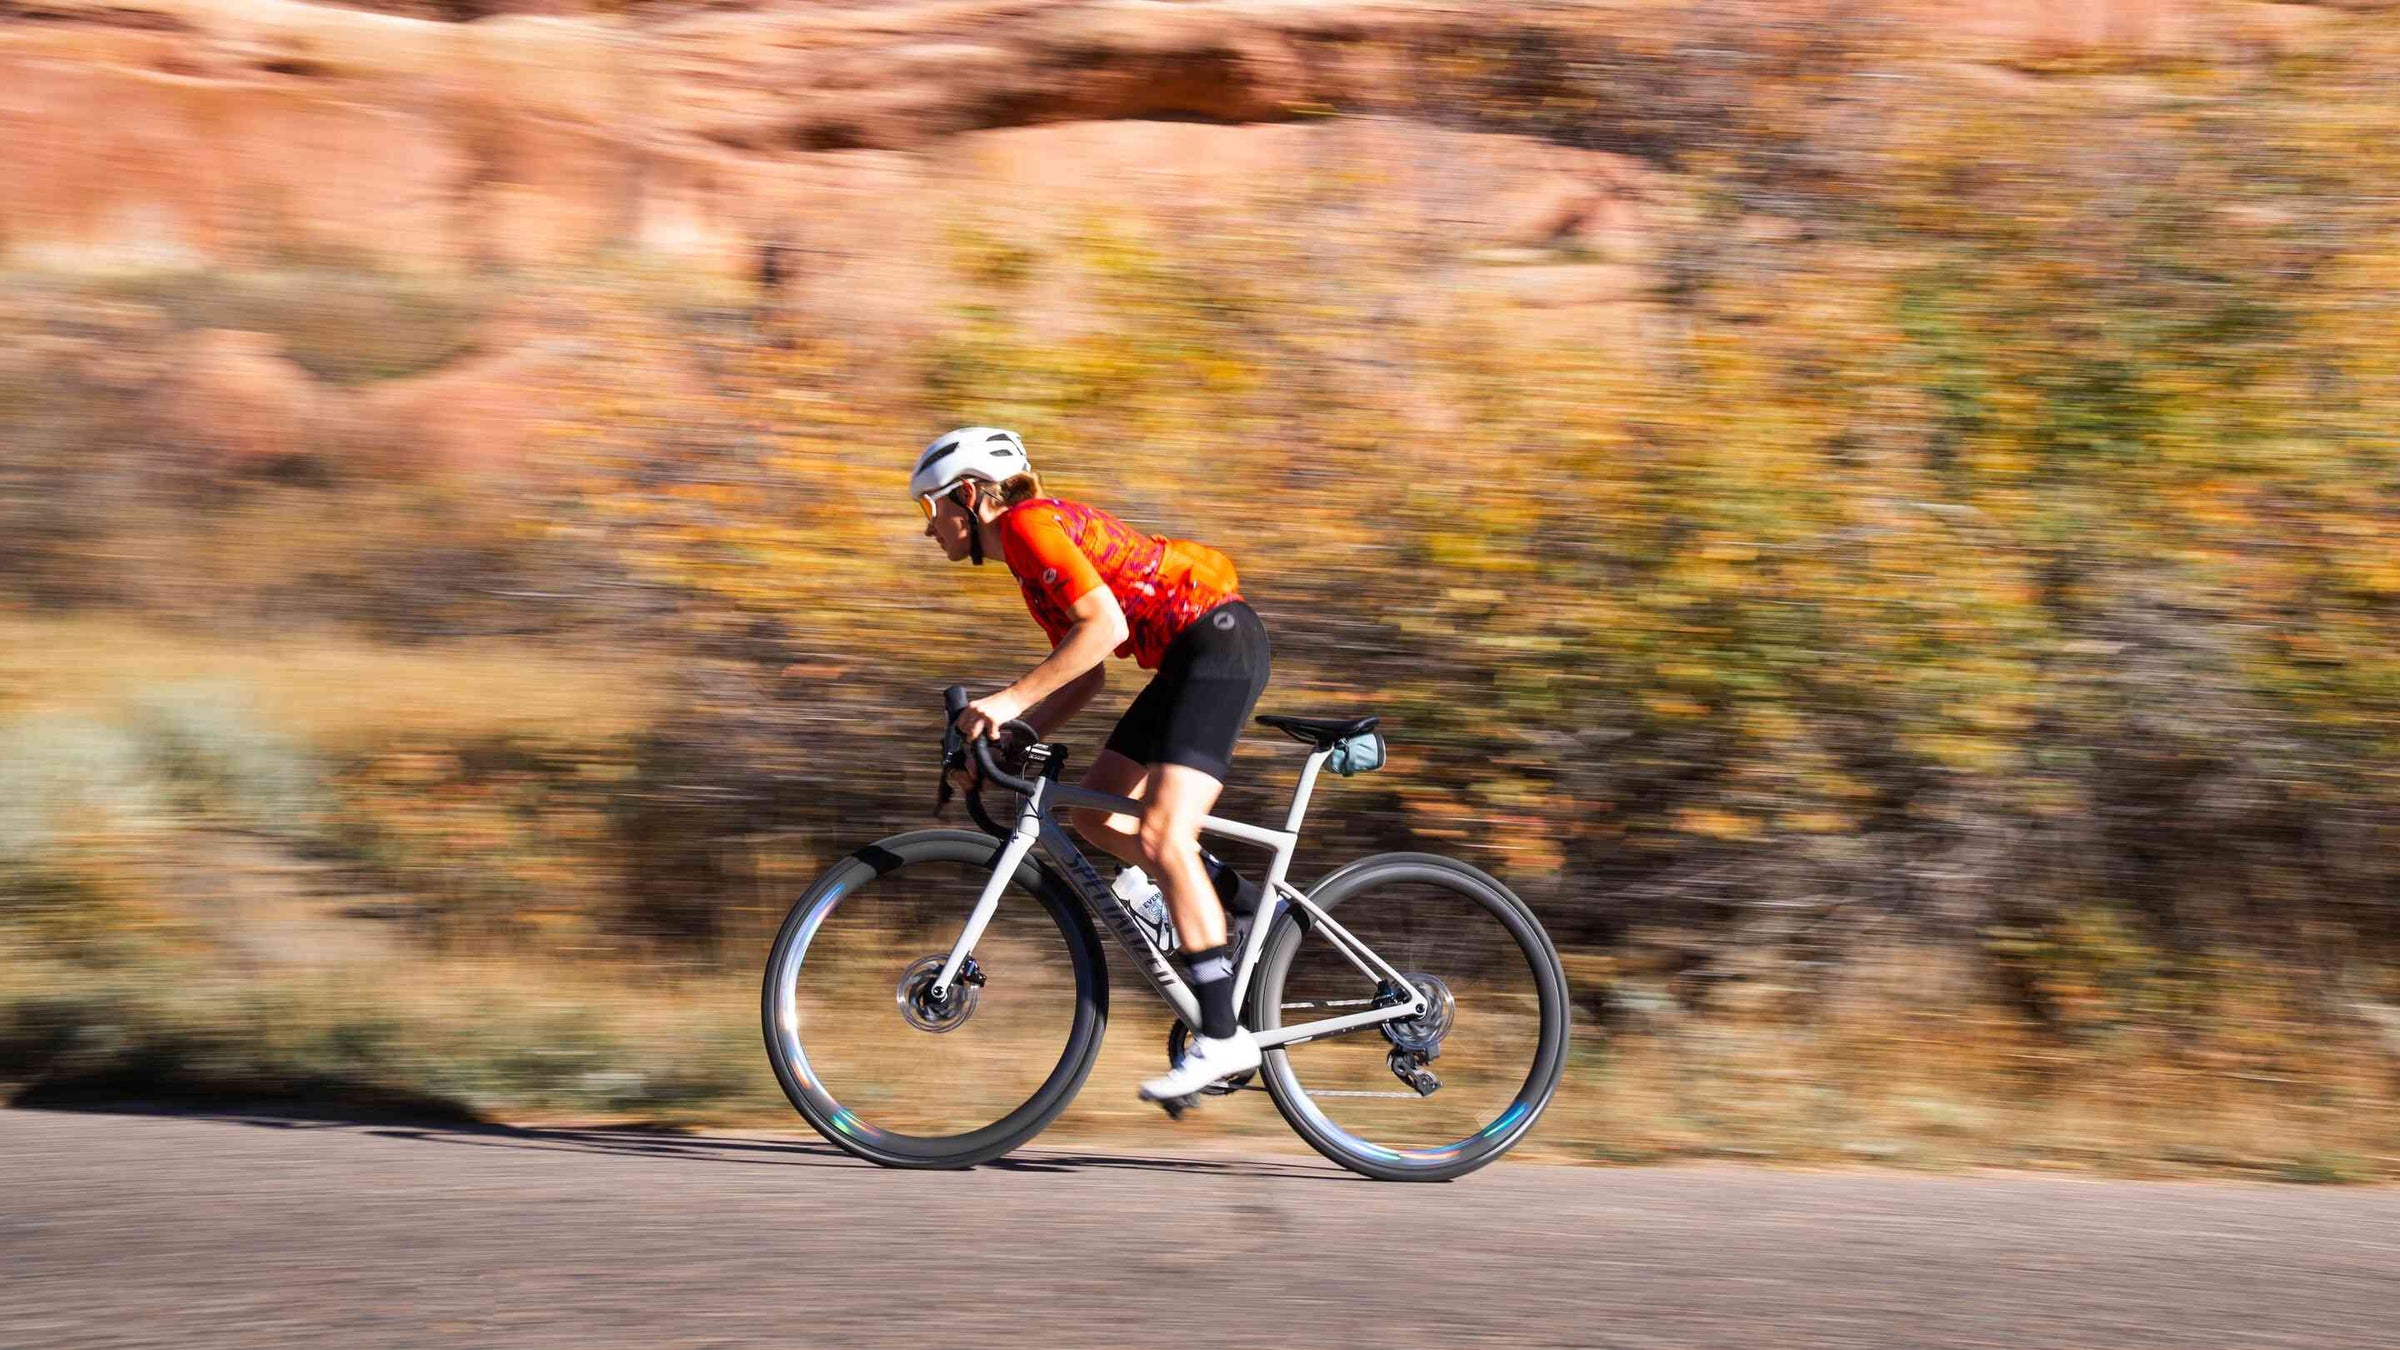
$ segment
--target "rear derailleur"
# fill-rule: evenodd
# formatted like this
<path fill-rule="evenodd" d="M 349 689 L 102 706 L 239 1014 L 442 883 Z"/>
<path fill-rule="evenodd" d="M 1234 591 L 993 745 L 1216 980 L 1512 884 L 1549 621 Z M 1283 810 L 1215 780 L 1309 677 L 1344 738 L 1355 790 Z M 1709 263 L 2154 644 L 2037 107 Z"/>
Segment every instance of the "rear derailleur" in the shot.
<path fill-rule="evenodd" d="M 1442 1087 L 1441 1079 L 1427 1066 L 1428 1053 L 1395 1047 L 1387 1053 L 1387 1065 L 1396 1077 L 1421 1097 L 1431 1096 Z"/>
<path fill-rule="evenodd" d="M 1402 1082 L 1421 1097 L 1429 1097 L 1443 1086 L 1440 1078 L 1428 1065 L 1441 1054 L 1442 1043 L 1455 1021 L 1455 999 L 1441 978 L 1424 974 L 1410 974 L 1406 978 L 1425 1002 L 1425 1009 L 1416 1016 L 1382 1024 L 1379 1029 L 1392 1046 L 1387 1055 L 1387 1067 Z M 1387 980 L 1378 991 L 1377 1003 L 1387 1005 L 1407 1002 L 1407 991 Z"/>

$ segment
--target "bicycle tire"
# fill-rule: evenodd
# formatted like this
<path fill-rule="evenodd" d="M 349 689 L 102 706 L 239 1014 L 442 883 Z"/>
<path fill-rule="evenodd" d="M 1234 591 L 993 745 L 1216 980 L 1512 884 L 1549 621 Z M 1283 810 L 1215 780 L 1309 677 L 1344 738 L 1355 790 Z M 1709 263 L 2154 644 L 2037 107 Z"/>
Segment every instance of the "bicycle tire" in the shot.
<path fill-rule="evenodd" d="M 1097 1059 L 1109 1009 L 1105 956 L 1089 916 L 1062 881 L 1030 856 L 1019 864 L 1002 905 L 1030 896 L 1040 904 L 1064 939 L 1074 974 L 1074 1011 L 1059 1060 L 1031 1096 L 1009 1113 L 975 1130 L 953 1135 L 914 1135 L 878 1127 L 838 1101 L 811 1067 L 802 1039 L 797 1000 L 810 943 L 824 919 L 861 886 L 914 865 L 949 864 L 990 867 L 1001 847 L 988 835 L 937 828 L 890 837 L 856 851 L 829 869 L 794 902 L 770 950 L 762 991 L 762 1028 L 769 1058 L 787 1100 L 828 1142 L 864 1160 L 894 1168 L 951 1169 L 970 1167 L 1005 1155 L 1037 1136 L 1073 1100 Z"/>
<path fill-rule="evenodd" d="M 1275 1046 L 1265 1053 L 1262 1077 L 1271 1099 L 1289 1126 L 1322 1155 L 1357 1174 L 1384 1181 L 1447 1181 L 1493 1163 L 1527 1135 L 1554 1097 L 1566 1064 L 1570 1017 L 1565 976 L 1553 943 L 1525 903 L 1495 878 L 1468 865 L 1438 855 L 1395 853 L 1364 858 L 1329 875 L 1308 893 L 1310 900 L 1339 920 L 1339 907 L 1381 888 L 1407 883 L 1431 883 L 1468 899 L 1498 920 L 1524 958 L 1538 998 L 1538 1042 L 1513 1099 L 1475 1132 L 1435 1148 L 1393 1149 L 1356 1136 L 1321 1110 L 1293 1066 L 1290 1049 Z M 1310 921 L 1295 905 L 1279 915 L 1262 954 L 1250 1000 L 1253 1025 L 1261 1031 L 1281 1025 L 1286 983 Z"/>

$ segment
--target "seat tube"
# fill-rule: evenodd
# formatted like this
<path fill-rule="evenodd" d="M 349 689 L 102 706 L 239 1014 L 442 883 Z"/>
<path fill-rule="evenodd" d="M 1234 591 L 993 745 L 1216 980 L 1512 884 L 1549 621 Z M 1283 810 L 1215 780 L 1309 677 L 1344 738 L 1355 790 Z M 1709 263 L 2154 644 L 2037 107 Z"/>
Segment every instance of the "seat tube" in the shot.
<path fill-rule="evenodd" d="M 1297 840 L 1313 790 L 1324 762 L 1330 755 L 1330 750 L 1312 752 L 1304 763 L 1284 825 L 1287 837 L 1277 849 L 1263 884 L 1264 894 L 1261 904 L 1260 917 L 1237 959 L 1235 994 L 1238 1006 L 1246 1004 L 1255 967 L 1264 949 L 1269 924 L 1263 920 L 1274 913 L 1279 903 L 1278 889 L 1286 885 L 1289 866 L 1297 846 Z"/>
<path fill-rule="evenodd" d="M 992 872 L 955 945 L 938 974 L 932 989 L 937 996 L 946 996 L 958 972 L 987 927 L 1014 872 L 1037 840 L 1040 818 L 1038 796 L 1026 801 L 1014 829 L 995 862 Z"/>

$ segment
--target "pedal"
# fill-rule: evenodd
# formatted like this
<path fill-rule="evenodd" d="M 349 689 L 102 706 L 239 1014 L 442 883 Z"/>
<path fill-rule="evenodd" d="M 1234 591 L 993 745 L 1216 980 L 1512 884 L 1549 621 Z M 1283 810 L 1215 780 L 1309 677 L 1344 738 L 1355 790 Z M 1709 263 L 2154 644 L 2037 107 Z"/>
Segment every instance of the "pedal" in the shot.
<path fill-rule="evenodd" d="M 1263 1085 L 1254 1084 L 1257 1070 L 1245 1070 L 1200 1088 L 1199 1094 L 1210 1096 L 1221 1096 L 1249 1088 L 1263 1090 Z M 1189 1028 L 1178 1020 L 1169 1030 L 1167 1041 L 1168 1061 L 1171 1067 L 1180 1065 L 1189 1039 Z"/>
<path fill-rule="evenodd" d="M 1171 1120 L 1180 1120 L 1185 1113 L 1196 1108 L 1198 1104 L 1197 1094 L 1174 1098 L 1162 1098 L 1156 1103 L 1164 1110 Z"/>

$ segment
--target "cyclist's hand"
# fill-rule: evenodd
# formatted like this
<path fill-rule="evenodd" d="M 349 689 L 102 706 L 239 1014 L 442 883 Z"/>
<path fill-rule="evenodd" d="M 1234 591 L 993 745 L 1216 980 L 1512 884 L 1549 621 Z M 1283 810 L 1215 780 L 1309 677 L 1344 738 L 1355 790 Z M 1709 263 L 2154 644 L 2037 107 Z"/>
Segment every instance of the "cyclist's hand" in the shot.
<path fill-rule="evenodd" d="M 1023 716 L 1024 705 L 1007 689 L 981 699 L 971 701 L 956 719 L 955 725 L 970 742 L 981 739 L 999 740 L 1003 724 Z"/>

